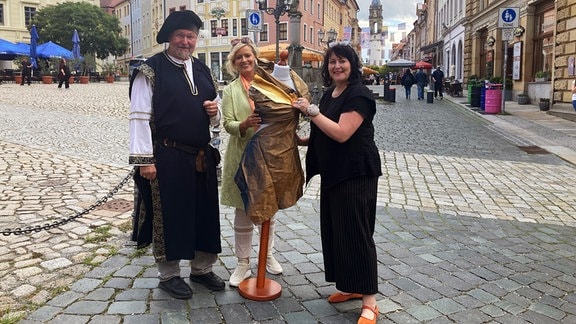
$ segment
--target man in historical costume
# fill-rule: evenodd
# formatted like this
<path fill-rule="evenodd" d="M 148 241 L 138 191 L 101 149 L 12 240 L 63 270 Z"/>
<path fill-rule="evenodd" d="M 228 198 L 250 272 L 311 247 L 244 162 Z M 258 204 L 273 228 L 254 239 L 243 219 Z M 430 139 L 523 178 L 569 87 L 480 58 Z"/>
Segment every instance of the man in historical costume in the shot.
<path fill-rule="evenodd" d="M 153 56 L 135 70 L 130 81 L 130 164 L 136 166 L 134 178 L 138 194 L 134 217 L 134 239 L 140 248 L 153 244 L 153 252 L 158 267 L 159 287 L 175 298 L 186 299 L 192 297 L 192 288 L 181 278 L 179 260 L 190 260 L 190 280 L 202 284 L 212 290 L 224 289 L 225 283 L 211 270 L 221 250 L 218 191 L 216 168 L 219 158 L 217 150 L 210 146 L 210 126 L 219 124 L 220 117 L 217 90 L 210 71 L 206 65 L 191 56 L 195 49 L 199 31 L 203 23 L 193 11 L 177 11 L 170 14 L 157 35 L 158 44 L 169 42 L 168 49 Z"/>

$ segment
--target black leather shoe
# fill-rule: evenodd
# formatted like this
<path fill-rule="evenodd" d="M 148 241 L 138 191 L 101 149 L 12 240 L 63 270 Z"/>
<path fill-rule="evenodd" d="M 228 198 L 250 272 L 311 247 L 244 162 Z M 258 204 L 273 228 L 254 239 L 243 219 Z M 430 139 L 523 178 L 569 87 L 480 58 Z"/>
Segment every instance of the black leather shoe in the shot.
<path fill-rule="evenodd" d="M 178 299 L 188 299 L 192 297 L 193 293 L 190 287 L 181 277 L 177 276 L 170 279 L 166 281 L 161 281 L 158 286 L 161 289 L 165 291 L 172 297 Z"/>
<path fill-rule="evenodd" d="M 211 290 L 216 291 L 222 290 L 225 288 L 225 284 L 223 280 L 215 274 L 212 272 L 211 272 L 201 275 L 190 275 L 190 279 L 191 281 L 199 283 L 203 285 Z"/>

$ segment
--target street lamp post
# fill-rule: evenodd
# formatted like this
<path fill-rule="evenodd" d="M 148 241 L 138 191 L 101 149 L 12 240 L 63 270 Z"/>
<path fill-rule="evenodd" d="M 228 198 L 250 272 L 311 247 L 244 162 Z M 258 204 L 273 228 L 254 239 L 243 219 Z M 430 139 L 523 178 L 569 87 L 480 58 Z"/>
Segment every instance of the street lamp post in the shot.
<path fill-rule="evenodd" d="M 279 32 L 280 17 L 287 13 L 289 10 L 293 0 L 277 0 L 276 7 L 267 7 L 267 0 L 256 0 L 257 4 L 258 2 L 259 9 L 265 12 L 270 15 L 273 15 L 275 19 L 276 33 L 276 63 L 279 59 L 279 44 L 280 30 Z"/>
<path fill-rule="evenodd" d="M 334 29 L 335 28 L 330 28 L 329 32 L 328 30 L 327 32 L 321 29 L 318 32 L 318 40 L 322 43 L 324 39 L 325 36 L 327 36 L 327 39 L 325 43 L 326 43 L 328 47 L 329 45 L 332 41 L 335 41 L 338 34 Z"/>

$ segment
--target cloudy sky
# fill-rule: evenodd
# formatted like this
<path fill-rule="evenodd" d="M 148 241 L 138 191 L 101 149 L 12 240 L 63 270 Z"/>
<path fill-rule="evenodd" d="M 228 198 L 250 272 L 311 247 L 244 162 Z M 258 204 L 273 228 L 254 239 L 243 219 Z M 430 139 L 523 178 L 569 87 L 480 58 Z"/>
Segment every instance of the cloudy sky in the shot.
<path fill-rule="evenodd" d="M 425 2 L 422 0 L 378 0 L 381 2 L 383 9 L 384 26 L 396 26 L 400 23 L 406 23 L 406 31 L 411 31 L 413 22 L 416 20 L 416 4 Z M 360 10 L 358 14 L 359 23 L 360 27 L 369 27 L 368 23 L 369 7 L 373 0 L 356 0 L 359 6 Z"/>

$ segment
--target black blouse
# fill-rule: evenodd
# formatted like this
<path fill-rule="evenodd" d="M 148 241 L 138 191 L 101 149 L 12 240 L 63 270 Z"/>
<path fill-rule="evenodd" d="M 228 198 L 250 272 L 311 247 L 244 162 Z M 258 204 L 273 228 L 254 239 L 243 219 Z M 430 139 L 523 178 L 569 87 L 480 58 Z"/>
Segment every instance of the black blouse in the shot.
<path fill-rule="evenodd" d="M 322 132 L 315 124 L 311 123 L 310 141 L 306 157 L 306 179 L 307 183 L 315 174 L 321 174 L 321 188 L 329 188 L 341 182 L 355 177 L 366 176 L 381 176 L 381 162 L 378 150 L 374 142 L 374 127 L 372 123 L 376 110 L 376 105 L 371 92 L 366 86 L 360 83 L 350 84 L 337 98 L 332 98 L 334 87 L 328 89 L 321 98 L 320 105 L 320 113 L 337 123 L 341 114 L 352 111 L 356 111 L 364 117 L 364 121 L 352 136 L 345 143 L 338 143 Z"/>

